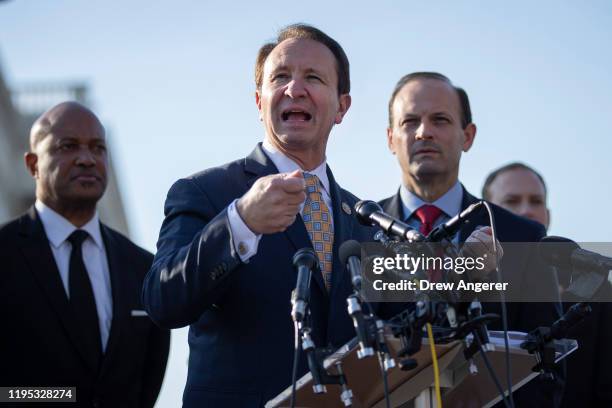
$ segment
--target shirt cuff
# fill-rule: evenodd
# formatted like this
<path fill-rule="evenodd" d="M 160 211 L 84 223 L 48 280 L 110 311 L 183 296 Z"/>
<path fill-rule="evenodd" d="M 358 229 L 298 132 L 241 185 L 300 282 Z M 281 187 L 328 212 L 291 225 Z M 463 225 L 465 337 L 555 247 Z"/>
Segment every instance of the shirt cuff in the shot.
<path fill-rule="evenodd" d="M 237 198 L 229 205 L 227 213 L 232 237 L 232 243 L 242 262 L 247 263 L 249 259 L 257 253 L 258 245 L 262 235 L 253 233 L 244 222 L 238 212 L 236 206 Z"/>

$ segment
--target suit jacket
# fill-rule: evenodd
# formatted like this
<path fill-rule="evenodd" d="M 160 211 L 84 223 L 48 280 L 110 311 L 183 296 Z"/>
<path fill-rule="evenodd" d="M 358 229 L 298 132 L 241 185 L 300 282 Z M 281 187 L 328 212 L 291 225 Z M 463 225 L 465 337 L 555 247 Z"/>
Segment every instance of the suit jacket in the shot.
<path fill-rule="evenodd" d="M 143 310 L 140 300 L 142 281 L 152 261 L 152 255 L 134 244 L 117 232 L 101 224 L 101 231 L 107 254 L 112 291 L 113 317 L 106 351 L 99 368 L 95 368 L 91 357 L 86 352 L 51 250 L 42 224 L 33 206 L 28 213 L 0 228 L 0 319 L 3 328 L 0 340 L 0 386 L 76 386 L 77 403 L 67 403 L 68 407 L 153 407 L 161 386 L 169 349 L 169 331 L 157 328 L 147 316 L 132 316 L 132 310 Z"/>
<path fill-rule="evenodd" d="M 551 299 L 556 297 L 557 286 L 555 275 L 551 268 L 545 265 L 538 255 L 536 244 L 526 252 L 522 250 L 520 254 L 511 252 L 512 248 L 505 247 L 501 263 L 502 278 L 504 282 L 511 282 L 511 286 L 523 290 L 534 288 L 549 288 L 549 295 L 542 294 L 542 298 Z M 549 326 L 561 316 L 557 303 L 531 303 L 507 302 L 508 330 L 528 332 L 540 326 Z M 491 203 L 495 221 L 497 238 L 501 242 L 538 242 L 545 234 L 545 228 L 540 224 L 514 214 Z M 563 370 L 559 369 L 555 383 L 536 378 L 514 394 L 515 403 L 517 407 L 559 406 L 563 384 Z M 459 242 L 464 242 L 478 225 L 490 225 L 487 210 L 482 208 L 459 232 Z M 385 212 L 400 219 L 405 219 L 399 191 L 395 195 L 379 202 Z M 479 200 L 467 192 L 464 187 L 463 192 L 462 210 Z M 482 308 L 488 313 L 495 313 L 501 315 L 501 307 L 499 303 L 485 303 Z M 488 326 L 491 330 L 502 330 L 501 320 Z M 506 385 L 504 377 L 502 384 Z M 533 282 L 539 281 L 538 286 Z M 549 284 L 543 285 L 544 280 Z"/>
<path fill-rule="evenodd" d="M 179 180 L 170 189 L 165 206 L 165 219 L 161 229 L 156 256 L 152 268 L 146 278 L 143 293 L 145 307 L 156 322 L 169 328 L 190 325 L 189 336 L 190 351 L 188 377 L 183 399 L 184 406 L 259 407 L 290 385 L 294 339 L 294 331 L 290 313 L 290 293 L 295 286 L 297 273 L 292 266 L 292 257 L 298 249 L 312 246 L 301 216 L 284 232 L 262 235 L 256 255 L 243 264 L 233 246 L 226 208 L 233 200 L 242 196 L 258 178 L 279 172 L 259 146 L 247 157 Z M 339 187 L 328 167 L 332 204 L 334 231 L 332 280 L 331 291 L 327 293 L 320 273 L 313 274 L 310 303 L 314 341 L 317 346 L 340 346 L 356 335 L 347 310 L 346 298 L 352 291 L 349 275 L 337 256 L 339 245 L 349 239 L 371 241 L 375 230 L 359 225 L 352 210 L 358 198 Z M 374 305 L 382 315 L 395 313 L 389 307 Z M 303 353 L 298 368 L 299 376 L 307 371 Z"/>
<path fill-rule="evenodd" d="M 567 379 L 566 386 L 562 401 L 562 407 L 566 408 L 583 407 L 612 407 L 612 375 L 610 368 L 612 361 L 612 349 L 609 344 L 612 337 L 612 303 L 591 303 L 592 313 L 571 329 L 567 337 L 577 340 L 579 348 L 567 358 Z M 566 293 L 564 297 L 564 309 L 566 310 L 575 303 L 583 300 Z M 607 292 L 605 296 L 609 300 L 611 287 L 607 285 L 603 289 Z"/>

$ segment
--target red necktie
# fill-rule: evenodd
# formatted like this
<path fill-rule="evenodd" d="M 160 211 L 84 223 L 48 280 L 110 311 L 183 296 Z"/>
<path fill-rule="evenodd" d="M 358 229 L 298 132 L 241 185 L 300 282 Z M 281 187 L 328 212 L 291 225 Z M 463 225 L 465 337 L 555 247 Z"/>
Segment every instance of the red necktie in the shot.
<path fill-rule="evenodd" d="M 415 212 L 416 217 L 420 220 L 421 224 L 419 229 L 422 234 L 427 235 L 430 233 L 433 228 L 435 222 L 442 212 L 439 208 L 433 205 L 425 204 L 417 209 Z"/>
<path fill-rule="evenodd" d="M 442 211 L 437 207 L 433 205 L 426 204 L 418 208 L 415 212 L 416 217 L 420 220 L 421 224 L 419 229 L 422 234 L 427 235 L 432 231 L 435 222 L 442 213 Z M 429 281 L 434 282 L 438 282 L 442 281 L 442 271 L 437 269 L 427 270 Z M 442 253 L 436 253 L 436 256 L 442 256 Z"/>

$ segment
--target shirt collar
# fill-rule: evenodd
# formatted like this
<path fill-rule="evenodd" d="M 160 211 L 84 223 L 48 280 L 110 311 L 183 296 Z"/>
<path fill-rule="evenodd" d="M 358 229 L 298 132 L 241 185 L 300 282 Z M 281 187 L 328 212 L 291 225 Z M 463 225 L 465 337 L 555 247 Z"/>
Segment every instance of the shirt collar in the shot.
<path fill-rule="evenodd" d="M 52 245 L 57 248 L 63 244 L 67 239 L 77 228 L 69 221 L 64 217 L 46 205 L 41 200 L 36 200 L 35 207 L 39 215 L 47 236 Z M 95 244 L 102 250 L 103 244 L 101 233 L 98 213 L 96 211 L 93 216 L 86 224 L 79 228 L 89 233 Z"/>
<path fill-rule="evenodd" d="M 404 212 L 405 219 L 410 218 L 414 212 L 423 205 L 428 204 L 434 205 L 440 209 L 449 217 L 453 217 L 460 212 L 463 198 L 463 190 L 460 183 L 457 181 L 446 193 L 432 203 L 428 203 L 410 191 L 402 184 L 400 188 L 400 196 Z"/>
<path fill-rule="evenodd" d="M 263 150 L 281 173 L 289 173 L 296 170 L 305 171 L 294 161 L 286 156 L 270 143 L 267 138 L 264 138 L 262 145 Z M 314 169 L 306 172 L 318 176 L 323 188 L 329 196 L 330 192 L 329 179 L 327 175 L 327 171 L 326 159 L 324 159 L 322 163 Z"/>

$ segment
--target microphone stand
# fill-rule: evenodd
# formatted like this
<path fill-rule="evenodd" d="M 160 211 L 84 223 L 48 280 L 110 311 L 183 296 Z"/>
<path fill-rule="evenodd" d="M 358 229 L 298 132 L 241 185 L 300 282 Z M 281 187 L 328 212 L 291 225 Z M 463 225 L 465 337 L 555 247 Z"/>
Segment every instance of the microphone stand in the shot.
<path fill-rule="evenodd" d="M 340 361 L 335 363 L 337 374 L 329 374 L 324 367 L 324 359 L 335 351 L 334 349 L 325 347 L 317 348 L 311 337 L 310 317 L 298 324 L 298 329 L 300 333 L 302 342 L 302 350 L 306 353 L 308 365 L 310 371 L 313 379 L 313 392 L 316 394 L 322 394 L 327 392 L 325 384 L 336 384 L 340 385 L 342 390 L 340 396 L 341 400 L 345 407 L 352 407 L 352 400 L 353 396 L 352 392 L 348 387 L 347 381 L 342 369 Z M 310 316 L 310 310 L 307 314 Z"/>
<path fill-rule="evenodd" d="M 592 312 L 592 308 L 588 302 L 580 302 L 571 306 L 566 313 L 549 327 L 538 327 L 529 333 L 526 340 L 520 346 L 530 353 L 535 355 L 537 363 L 531 370 L 538 371 L 547 378 L 554 379 L 554 370 L 556 355 L 554 341 L 562 338 L 567 337 L 569 329 L 576 325 Z"/>

